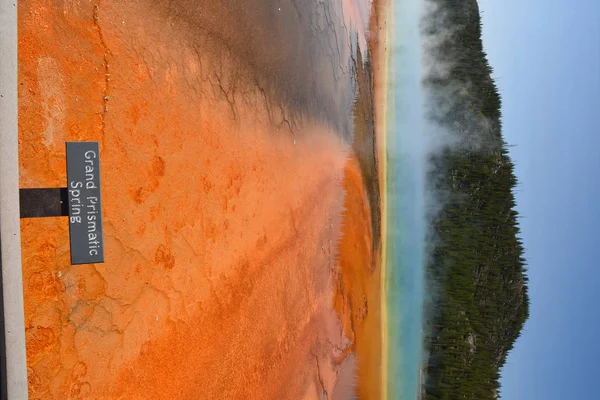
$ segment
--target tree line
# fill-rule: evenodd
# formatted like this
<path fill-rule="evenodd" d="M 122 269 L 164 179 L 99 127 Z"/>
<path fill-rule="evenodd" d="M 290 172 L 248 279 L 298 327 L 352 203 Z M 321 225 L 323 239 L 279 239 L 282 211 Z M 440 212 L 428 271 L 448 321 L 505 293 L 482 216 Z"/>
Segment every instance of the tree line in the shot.
<path fill-rule="evenodd" d="M 501 132 L 501 99 L 491 75 L 492 71 L 482 46 L 480 13 L 476 0 L 432 0 L 437 4 L 436 13 L 444 14 L 446 24 L 425 24 L 426 33 L 433 35 L 451 32 L 431 50 L 438 62 L 449 65 L 447 74 L 426 76 L 424 82 L 433 104 L 428 118 L 454 133 L 458 144 L 432 157 L 433 168 L 429 181 L 439 197 L 446 199 L 443 208 L 434 216 L 429 243 L 430 259 L 426 271 L 430 289 L 434 294 L 426 306 L 424 381 L 421 397 L 427 400 L 471 399 L 475 400 L 495 399 L 500 396 L 500 370 L 520 333 L 529 313 L 528 280 L 513 191 L 517 183 L 507 146 Z"/>

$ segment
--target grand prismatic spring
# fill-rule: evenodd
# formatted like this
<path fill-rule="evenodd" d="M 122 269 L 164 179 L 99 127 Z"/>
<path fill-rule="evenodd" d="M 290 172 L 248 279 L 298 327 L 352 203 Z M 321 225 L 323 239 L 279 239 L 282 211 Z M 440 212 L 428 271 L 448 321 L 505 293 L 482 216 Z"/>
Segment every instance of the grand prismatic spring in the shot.
<path fill-rule="evenodd" d="M 18 2 L 18 130 L 19 185 L 21 189 L 68 187 L 65 142 L 98 142 L 101 169 L 103 262 L 70 264 L 69 217 L 21 218 L 21 231 L 27 386 L 29 399 L 330 399 L 363 398 L 418 399 L 421 375 L 425 244 L 425 148 L 421 89 L 420 0 L 385 1 L 353 0 L 298 1 L 181 0 L 93 1 L 24 0 Z"/>

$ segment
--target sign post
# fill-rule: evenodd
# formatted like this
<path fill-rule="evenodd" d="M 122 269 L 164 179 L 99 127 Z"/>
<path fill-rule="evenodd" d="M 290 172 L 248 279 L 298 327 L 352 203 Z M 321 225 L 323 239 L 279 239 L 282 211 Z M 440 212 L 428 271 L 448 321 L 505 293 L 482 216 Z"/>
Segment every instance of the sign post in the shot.
<path fill-rule="evenodd" d="M 66 142 L 67 187 L 53 188 L 24 188 L 19 190 L 20 218 L 63 217 L 68 217 L 69 221 L 70 251 L 72 265 L 98 263 L 104 263 L 104 249 L 103 234 L 99 142 Z"/>

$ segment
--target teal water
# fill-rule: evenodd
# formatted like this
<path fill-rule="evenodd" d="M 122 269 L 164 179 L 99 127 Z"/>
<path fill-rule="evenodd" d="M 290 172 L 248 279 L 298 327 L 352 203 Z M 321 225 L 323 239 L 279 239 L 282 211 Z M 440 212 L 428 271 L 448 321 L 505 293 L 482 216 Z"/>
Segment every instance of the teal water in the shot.
<path fill-rule="evenodd" d="M 419 25 L 421 10 L 421 0 L 400 0 L 392 2 L 389 43 L 388 109 L 387 158 L 388 171 L 387 180 L 387 280 L 386 284 L 388 311 L 388 394 L 390 399 L 411 400 L 418 399 L 420 391 L 420 368 L 423 351 L 422 340 L 426 223 L 425 216 L 425 182 L 426 160 L 423 109 L 423 99 L 421 87 L 421 51 Z"/>

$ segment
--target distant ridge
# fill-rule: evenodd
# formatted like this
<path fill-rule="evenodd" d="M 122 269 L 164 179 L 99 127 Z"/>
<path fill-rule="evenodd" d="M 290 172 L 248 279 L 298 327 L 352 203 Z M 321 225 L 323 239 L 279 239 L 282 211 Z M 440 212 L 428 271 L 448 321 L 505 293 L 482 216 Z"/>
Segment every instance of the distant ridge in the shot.
<path fill-rule="evenodd" d="M 434 166 L 430 174 L 431 188 L 444 203 L 434 216 L 429 241 L 430 260 L 426 270 L 431 296 L 426 307 L 425 347 L 428 352 L 424 361 L 422 398 L 428 400 L 472 399 L 480 400 L 500 398 L 500 370 L 529 316 L 528 280 L 513 191 L 517 183 L 512 162 L 501 132 L 501 101 L 482 45 L 479 7 L 476 0 L 430 0 L 435 9 L 424 24 L 425 34 L 440 38 L 428 54 L 447 67 L 443 73 L 431 72 L 424 78 L 424 85 L 432 102 L 429 117 L 452 136 L 455 143 L 430 158 Z"/>

